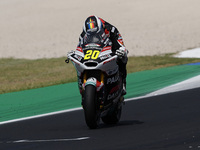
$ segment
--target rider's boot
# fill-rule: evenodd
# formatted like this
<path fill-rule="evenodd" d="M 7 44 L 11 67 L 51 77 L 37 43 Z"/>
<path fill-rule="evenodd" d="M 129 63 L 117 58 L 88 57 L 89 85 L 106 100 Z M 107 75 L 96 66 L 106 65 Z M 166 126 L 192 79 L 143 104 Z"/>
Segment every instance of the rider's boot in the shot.
<path fill-rule="evenodd" d="M 123 82 L 123 88 L 122 95 L 126 95 L 127 91 L 126 93 L 126 79 L 124 79 Z"/>

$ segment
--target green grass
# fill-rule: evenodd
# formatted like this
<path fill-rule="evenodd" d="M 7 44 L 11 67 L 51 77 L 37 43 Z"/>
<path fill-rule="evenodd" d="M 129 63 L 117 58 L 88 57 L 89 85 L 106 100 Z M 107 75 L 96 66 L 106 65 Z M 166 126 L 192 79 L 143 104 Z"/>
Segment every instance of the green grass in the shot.
<path fill-rule="evenodd" d="M 67 83 L 76 81 L 76 72 L 74 67 L 72 63 L 66 64 L 64 56 L 63 58 L 43 59 L 34 60 L 18 59 L 11 59 L 13 58 L 5 59 L 0 59 L 0 94 L 17 91 L 36 88 L 44 87 L 52 85 Z M 128 73 L 136 72 L 146 70 L 150 70 L 159 68 L 172 66 L 196 62 L 200 62 L 200 59 L 182 58 L 173 58 L 170 54 L 163 56 L 155 56 L 133 57 L 129 57 L 129 60 L 127 66 Z"/>

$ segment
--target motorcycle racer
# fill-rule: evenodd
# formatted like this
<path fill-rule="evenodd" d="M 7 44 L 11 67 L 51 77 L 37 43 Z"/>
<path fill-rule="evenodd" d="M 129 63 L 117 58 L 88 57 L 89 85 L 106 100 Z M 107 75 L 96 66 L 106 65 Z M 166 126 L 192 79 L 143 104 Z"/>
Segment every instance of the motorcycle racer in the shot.
<path fill-rule="evenodd" d="M 108 36 L 112 43 L 112 52 L 114 52 L 118 57 L 118 62 L 119 70 L 122 75 L 123 81 L 123 95 L 127 94 L 126 93 L 126 78 L 127 74 L 126 65 L 128 60 L 127 53 L 128 55 L 128 50 L 125 48 L 122 37 L 117 28 L 104 20 L 98 17 L 93 15 L 94 16 L 89 16 L 85 21 L 84 25 L 83 26 L 83 30 L 79 38 L 79 43 L 77 47 L 78 48 L 80 47 L 83 42 L 83 39 L 86 34 L 97 33 L 101 30 L 103 29 L 106 35 Z"/>

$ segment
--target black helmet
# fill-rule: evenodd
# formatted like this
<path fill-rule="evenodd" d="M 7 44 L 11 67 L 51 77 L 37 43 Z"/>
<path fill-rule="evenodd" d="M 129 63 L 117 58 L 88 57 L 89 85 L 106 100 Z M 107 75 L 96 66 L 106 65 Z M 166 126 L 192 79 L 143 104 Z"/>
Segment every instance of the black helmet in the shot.
<path fill-rule="evenodd" d="M 87 18 L 84 24 L 83 29 L 85 32 L 98 32 L 103 28 L 103 24 L 100 19 L 96 16 L 91 16 Z"/>

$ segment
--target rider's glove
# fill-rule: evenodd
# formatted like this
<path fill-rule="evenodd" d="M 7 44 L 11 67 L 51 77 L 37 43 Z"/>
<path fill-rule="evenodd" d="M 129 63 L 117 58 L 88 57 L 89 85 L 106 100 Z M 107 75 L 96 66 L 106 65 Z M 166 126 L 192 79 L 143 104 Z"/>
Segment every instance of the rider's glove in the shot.
<path fill-rule="evenodd" d="M 120 47 L 117 51 L 116 49 L 116 55 L 119 56 L 117 57 L 121 59 L 126 56 L 126 48 L 124 47 Z"/>

